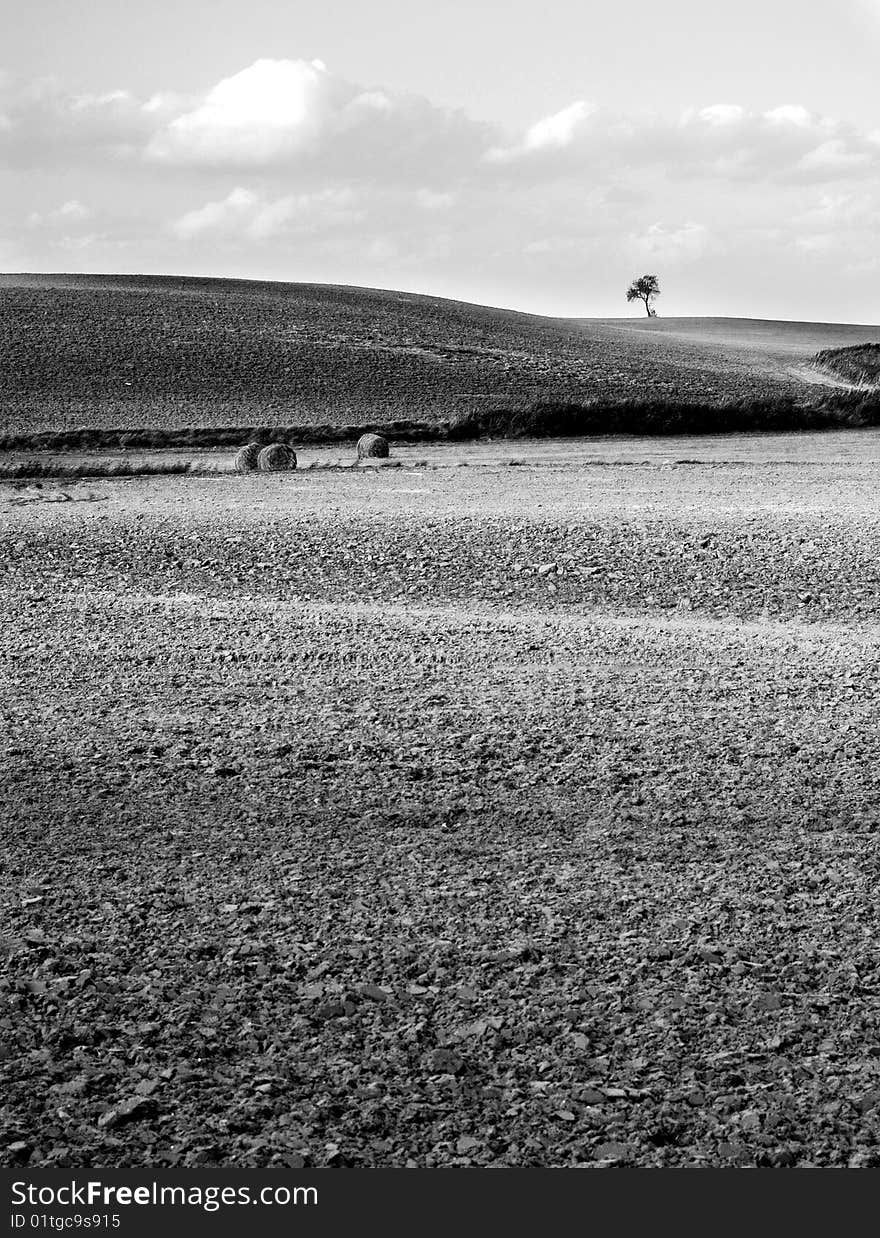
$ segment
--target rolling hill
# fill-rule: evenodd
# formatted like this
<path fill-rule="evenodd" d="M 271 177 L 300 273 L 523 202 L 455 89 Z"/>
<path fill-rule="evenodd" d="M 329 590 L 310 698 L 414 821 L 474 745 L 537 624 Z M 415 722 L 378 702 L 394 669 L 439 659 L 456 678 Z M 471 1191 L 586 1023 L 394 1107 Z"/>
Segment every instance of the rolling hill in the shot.
<path fill-rule="evenodd" d="M 759 400 L 808 394 L 809 363 L 816 351 L 863 344 L 880 339 L 880 327 L 725 319 L 555 319 L 401 292 L 334 286 L 169 277 L 125 276 L 1 275 L 0 280 L 0 434 L 91 428 L 380 423 L 409 419 L 432 423 L 488 407 L 525 407 L 542 400 L 578 402 L 644 400 L 714 403 L 732 399 Z"/>

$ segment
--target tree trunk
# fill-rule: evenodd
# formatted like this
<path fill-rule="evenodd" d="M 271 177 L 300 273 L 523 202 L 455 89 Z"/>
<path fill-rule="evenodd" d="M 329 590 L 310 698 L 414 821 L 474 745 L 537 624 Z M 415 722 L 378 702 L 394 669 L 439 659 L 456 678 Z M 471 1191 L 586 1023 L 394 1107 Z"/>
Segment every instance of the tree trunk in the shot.
<path fill-rule="evenodd" d="M 650 318 L 650 310 L 649 301 L 647 297 L 644 298 L 646 309 L 646 313 Z"/>

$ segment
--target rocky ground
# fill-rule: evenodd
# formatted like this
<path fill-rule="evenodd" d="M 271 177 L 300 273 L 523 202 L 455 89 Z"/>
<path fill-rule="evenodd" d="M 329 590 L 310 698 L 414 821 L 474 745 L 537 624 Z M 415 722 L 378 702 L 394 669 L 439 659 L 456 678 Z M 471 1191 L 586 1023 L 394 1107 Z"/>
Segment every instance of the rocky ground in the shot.
<path fill-rule="evenodd" d="M 877 465 L 865 458 L 830 464 L 482 468 L 248 478 L 173 478 L 0 489 L 3 875 L 2 1140 L 5 1162 L 34 1165 L 687 1165 L 880 1165 L 877 848 L 880 813 L 876 703 L 880 673 Z"/>

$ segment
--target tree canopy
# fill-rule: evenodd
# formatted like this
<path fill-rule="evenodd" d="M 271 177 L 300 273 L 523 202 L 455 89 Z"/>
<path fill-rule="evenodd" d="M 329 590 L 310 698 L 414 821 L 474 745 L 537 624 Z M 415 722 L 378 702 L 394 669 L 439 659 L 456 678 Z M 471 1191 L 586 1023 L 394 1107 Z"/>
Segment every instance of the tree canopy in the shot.
<path fill-rule="evenodd" d="M 639 299 L 644 302 L 648 316 L 654 316 L 655 312 L 650 302 L 660 294 L 659 281 L 657 275 L 648 274 L 637 278 L 631 284 L 626 293 L 626 298 L 629 303 Z"/>

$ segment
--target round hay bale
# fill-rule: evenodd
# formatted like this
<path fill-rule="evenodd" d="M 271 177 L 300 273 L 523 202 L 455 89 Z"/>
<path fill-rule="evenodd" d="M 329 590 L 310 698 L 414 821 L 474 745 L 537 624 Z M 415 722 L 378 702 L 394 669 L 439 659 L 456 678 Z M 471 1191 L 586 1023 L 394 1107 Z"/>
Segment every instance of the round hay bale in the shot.
<path fill-rule="evenodd" d="M 295 451 L 288 444 L 277 442 L 268 445 L 259 452 L 258 459 L 258 469 L 269 472 L 292 470 L 297 468 L 297 459 Z"/>
<path fill-rule="evenodd" d="M 237 452 L 234 461 L 234 468 L 236 472 L 243 473 L 250 472 L 256 470 L 261 447 L 259 443 L 251 441 Z"/>
<path fill-rule="evenodd" d="M 389 445 L 387 440 L 381 435 L 374 433 L 366 433 L 359 438 L 357 445 L 357 451 L 358 459 L 365 458 L 387 458 L 389 454 Z"/>

